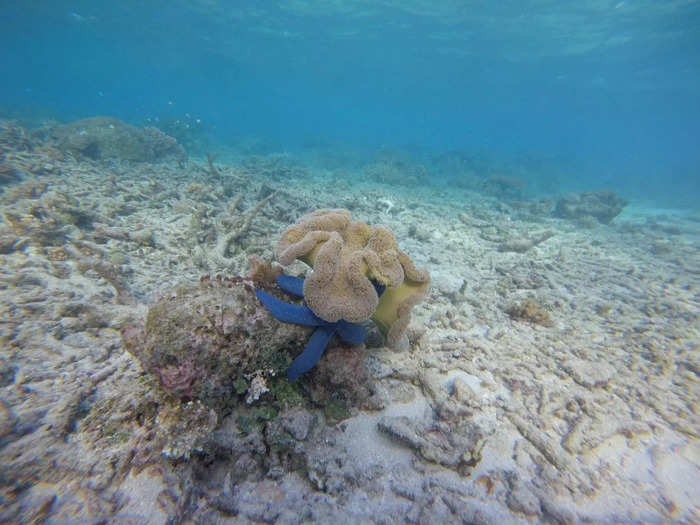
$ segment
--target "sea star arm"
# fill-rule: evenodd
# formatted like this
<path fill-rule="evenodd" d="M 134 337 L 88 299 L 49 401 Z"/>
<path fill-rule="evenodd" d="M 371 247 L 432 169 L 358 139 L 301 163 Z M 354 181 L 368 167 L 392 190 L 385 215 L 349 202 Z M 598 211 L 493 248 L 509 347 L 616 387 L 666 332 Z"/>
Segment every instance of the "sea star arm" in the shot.
<path fill-rule="evenodd" d="M 287 376 L 290 381 L 296 381 L 298 377 L 312 368 L 318 361 L 324 352 L 330 340 L 336 331 L 335 327 L 331 325 L 317 327 L 308 342 L 303 352 L 292 363 L 287 371 Z"/>
<path fill-rule="evenodd" d="M 277 283 L 281 289 L 286 292 L 299 297 L 303 297 L 304 293 L 303 291 L 304 287 L 304 279 L 284 274 L 280 274 L 277 279 Z"/>
<path fill-rule="evenodd" d="M 292 363 L 287 371 L 287 377 L 294 382 L 298 377 L 312 368 L 318 361 L 323 354 L 333 335 L 337 333 L 342 340 L 351 344 L 361 344 L 366 338 L 366 332 L 362 325 L 342 320 L 335 322 L 328 322 L 315 315 L 311 309 L 304 305 L 296 305 L 283 302 L 263 290 L 257 290 L 256 295 L 261 302 L 275 318 L 284 322 L 317 327 L 308 342 L 303 352 Z M 304 280 L 300 278 L 286 275 L 280 275 L 277 280 L 279 287 L 288 293 L 303 297 L 303 290 Z M 383 291 L 383 287 L 377 288 L 379 295 Z"/>
<path fill-rule="evenodd" d="M 341 320 L 337 324 L 337 331 L 340 338 L 344 341 L 351 344 L 359 344 L 364 342 L 366 338 L 366 332 L 363 326 L 359 324 Z"/>
<path fill-rule="evenodd" d="M 256 295 L 261 302 L 270 312 L 277 319 L 284 322 L 310 326 L 316 326 L 327 325 L 328 323 L 317 316 L 307 307 L 302 305 L 295 305 L 283 302 L 263 290 L 256 290 Z"/>

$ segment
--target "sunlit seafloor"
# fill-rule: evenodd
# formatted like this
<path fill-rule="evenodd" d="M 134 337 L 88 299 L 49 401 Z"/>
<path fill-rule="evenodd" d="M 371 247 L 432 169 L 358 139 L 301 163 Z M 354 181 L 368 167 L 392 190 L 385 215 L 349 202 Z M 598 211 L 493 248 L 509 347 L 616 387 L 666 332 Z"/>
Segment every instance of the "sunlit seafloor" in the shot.
<path fill-rule="evenodd" d="M 411 1 L 227 3 L 175 1 L 169 3 L 19 2 L 0 13 L 0 251 L 0 523 L 386 523 L 700 523 L 697 489 L 700 485 L 700 303 L 700 156 L 700 64 L 697 2 L 580 2 L 574 5 L 536 1 L 496 4 Z"/>

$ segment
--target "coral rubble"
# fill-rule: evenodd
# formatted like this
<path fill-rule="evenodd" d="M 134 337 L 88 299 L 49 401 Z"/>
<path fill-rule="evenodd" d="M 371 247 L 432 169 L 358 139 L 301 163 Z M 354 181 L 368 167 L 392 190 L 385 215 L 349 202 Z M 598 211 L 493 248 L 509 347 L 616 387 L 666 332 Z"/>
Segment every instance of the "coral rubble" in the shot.
<path fill-rule="evenodd" d="M 507 312 L 512 319 L 541 325 L 547 327 L 551 327 L 553 324 L 549 312 L 544 308 L 533 298 L 528 298 L 528 299 L 519 304 L 515 304 L 508 308 Z"/>
<path fill-rule="evenodd" d="M 532 213 L 464 188 L 384 187 L 377 181 L 356 181 L 270 157 L 220 161 L 212 171 L 203 159 L 183 167 L 175 158 L 156 164 L 115 158 L 106 163 L 56 147 L 47 130 L 32 132 L 0 120 L 0 155 L 19 177 L 2 182 L 0 228 L 0 523 L 51 523 L 515 523 L 640 522 L 689 523 L 697 521 L 698 450 L 698 217 L 653 216 L 613 228 L 580 229 L 541 210 Z M 283 374 L 309 337 L 311 329 L 278 322 L 255 297 L 254 288 L 290 302 L 275 283 L 280 274 L 271 242 L 311 209 L 337 207 L 339 202 L 368 224 L 383 220 L 419 267 L 430 265 L 433 287 L 411 310 L 406 347 L 386 348 L 384 338 L 366 322 L 368 337 L 363 345 L 333 344 L 303 379 L 291 383 Z M 340 213 L 341 227 L 317 224 L 286 245 L 295 246 L 307 235 L 329 238 L 294 256 L 311 264 L 290 260 L 289 274 L 314 273 L 323 248 L 347 251 L 349 235 L 369 231 Z M 389 285 L 414 273 L 385 232 L 375 232 L 377 264 L 363 260 L 367 273 Z M 253 256 L 248 278 L 200 278 L 203 272 L 242 275 Z M 575 221 L 600 224 L 588 215 Z"/>

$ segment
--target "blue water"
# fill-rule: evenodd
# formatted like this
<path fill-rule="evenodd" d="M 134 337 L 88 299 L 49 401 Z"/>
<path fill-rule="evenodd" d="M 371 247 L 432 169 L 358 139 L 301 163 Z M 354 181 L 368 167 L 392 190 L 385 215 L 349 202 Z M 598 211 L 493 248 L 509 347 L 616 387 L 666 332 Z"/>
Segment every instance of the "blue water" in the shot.
<path fill-rule="evenodd" d="M 427 159 L 455 149 L 499 166 L 526 162 L 557 172 L 557 190 L 611 187 L 631 198 L 662 205 L 696 206 L 700 196 L 700 11 L 699 2 L 674 0 L 556 2 L 547 0 L 489 2 L 408 0 L 364 1 L 218 1 L 108 2 L 55 0 L 4 2 L 0 14 L 0 62 L 3 72 L 0 88 L 0 117 L 71 120 L 93 115 L 112 115 L 137 125 L 186 123 L 212 143 L 231 147 L 253 137 L 269 151 L 299 152 L 320 147 L 368 151 L 394 147 Z M 433 182 L 439 185 L 444 174 L 435 169 Z M 538 178 L 537 168 L 520 176 Z"/>

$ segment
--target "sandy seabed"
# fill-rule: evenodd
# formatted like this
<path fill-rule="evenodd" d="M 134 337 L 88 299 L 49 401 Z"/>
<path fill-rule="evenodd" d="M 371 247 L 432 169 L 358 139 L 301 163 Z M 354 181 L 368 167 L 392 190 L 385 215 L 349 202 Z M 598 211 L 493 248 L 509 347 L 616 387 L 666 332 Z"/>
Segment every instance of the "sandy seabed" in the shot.
<path fill-rule="evenodd" d="M 699 349 L 700 222 L 697 215 L 628 206 L 610 226 L 557 219 L 474 192 L 351 182 L 341 173 L 309 169 L 283 180 L 231 161 L 211 170 L 204 161 L 167 164 L 99 163 L 37 151 L 7 153 L 6 160 L 25 175 L 3 186 L 0 288 L 0 521 L 23 523 L 457 523 L 700 522 Z M 281 231 L 305 213 L 318 208 L 349 208 L 355 219 L 391 227 L 402 250 L 433 275 L 430 296 L 415 308 L 407 347 L 396 350 L 369 343 L 363 354 L 383 402 L 372 410 L 352 405 L 346 417 L 336 421 L 310 402 L 278 416 L 293 440 L 283 458 L 269 443 L 270 426 L 243 436 L 233 417 L 217 421 L 209 445 L 175 457 L 160 449 L 157 387 L 122 343 L 123 327 L 144 317 L 148 305 L 177 284 L 198 282 L 203 274 L 245 275 L 251 254 L 271 261 Z"/>

